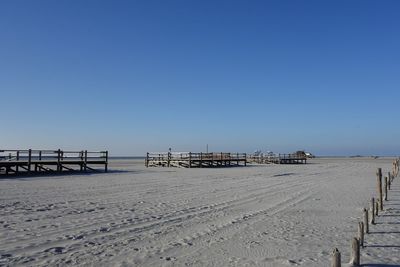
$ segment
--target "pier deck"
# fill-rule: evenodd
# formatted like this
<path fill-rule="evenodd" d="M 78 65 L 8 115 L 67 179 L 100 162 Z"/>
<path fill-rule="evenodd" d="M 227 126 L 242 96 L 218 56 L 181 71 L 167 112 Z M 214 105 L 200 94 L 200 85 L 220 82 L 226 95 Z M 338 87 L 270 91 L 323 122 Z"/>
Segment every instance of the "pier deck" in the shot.
<path fill-rule="evenodd" d="M 156 153 L 147 153 L 146 157 L 145 162 L 146 167 L 174 167 L 195 168 L 226 167 L 241 166 L 246 166 L 247 160 L 246 153 L 204 153 L 182 152 L 175 153 L 167 152 Z"/>
<path fill-rule="evenodd" d="M 89 151 L 63 151 L 59 149 L 55 151 L 51 150 L 34 150 L 31 149 L 27 150 L 0 150 L 0 175 L 15 175 L 24 174 L 47 173 L 60 173 L 66 171 L 80 171 L 84 172 L 89 171 L 97 171 L 93 166 L 104 165 L 104 171 L 107 172 L 108 168 L 108 151 L 93 152 Z"/>

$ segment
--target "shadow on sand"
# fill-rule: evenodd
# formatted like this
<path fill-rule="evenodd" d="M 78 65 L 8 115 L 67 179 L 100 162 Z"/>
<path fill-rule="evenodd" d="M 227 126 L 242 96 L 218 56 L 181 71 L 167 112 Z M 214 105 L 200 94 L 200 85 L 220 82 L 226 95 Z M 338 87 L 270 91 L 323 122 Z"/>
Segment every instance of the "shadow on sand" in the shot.
<path fill-rule="evenodd" d="M 25 180 L 29 179 L 46 178 L 50 177 L 53 178 L 64 178 L 64 176 L 89 176 L 103 174 L 108 174 L 129 173 L 139 173 L 143 171 L 118 170 L 108 170 L 108 172 L 104 172 L 104 170 L 96 170 L 94 171 L 87 172 L 75 171 L 63 171 L 62 173 L 52 172 L 39 172 L 32 174 L 28 174 L 22 173 L 24 174 L 12 175 L 14 174 L 8 175 L 0 176 L 0 181 L 3 180 Z"/>
<path fill-rule="evenodd" d="M 400 267 L 400 265 L 396 264 L 362 264 L 359 266 L 368 267 Z"/>

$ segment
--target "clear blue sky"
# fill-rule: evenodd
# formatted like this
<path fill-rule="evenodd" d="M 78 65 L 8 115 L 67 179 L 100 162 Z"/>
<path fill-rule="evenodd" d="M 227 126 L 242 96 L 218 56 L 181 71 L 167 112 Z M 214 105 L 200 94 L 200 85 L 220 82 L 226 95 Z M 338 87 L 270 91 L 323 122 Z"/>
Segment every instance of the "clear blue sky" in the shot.
<path fill-rule="evenodd" d="M 400 1 L 148 1 L 13 1 L 0 1 L 0 79 L 1 107 L 0 148 L 46 148 L 110 150 L 112 155 L 142 155 L 147 151 L 165 151 L 170 147 L 176 151 L 204 151 L 207 143 L 212 151 L 252 152 L 256 149 L 284 152 L 305 149 L 320 155 L 341 155 L 368 154 L 389 155 L 400 154 L 399 102 L 400 98 Z"/>

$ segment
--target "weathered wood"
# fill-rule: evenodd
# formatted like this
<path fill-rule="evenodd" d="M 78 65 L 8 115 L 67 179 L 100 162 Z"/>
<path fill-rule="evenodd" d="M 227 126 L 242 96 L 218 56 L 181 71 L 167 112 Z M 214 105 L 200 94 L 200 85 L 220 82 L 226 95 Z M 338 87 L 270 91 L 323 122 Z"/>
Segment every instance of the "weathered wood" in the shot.
<path fill-rule="evenodd" d="M 369 225 L 368 214 L 368 210 L 364 208 L 363 211 L 363 218 L 364 228 L 365 234 L 369 234 Z"/>
<path fill-rule="evenodd" d="M 105 151 L 105 172 L 108 172 L 108 151 Z"/>
<path fill-rule="evenodd" d="M 307 157 L 303 155 L 295 154 L 296 153 L 292 154 L 280 154 L 272 156 L 266 155 L 249 155 L 247 159 L 248 162 L 250 162 L 262 164 L 271 164 L 269 163 L 276 164 L 306 164 L 307 162 Z"/>
<path fill-rule="evenodd" d="M 385 176 L 384 183 L 385 196 L 384 199 L 386 202 L 388 199 L 388 178 L 389 177 Z"/>
<path fill-rule="evenodd" d="M 354 266 L 359 266 L 360 264 L 360 250 L 359 241 L 358 239 L 354 237 L 351 242 L 351 255 L 350 264 L 352 264 Z"/>
<path fill-rule="evenodd" d="M 31 170 L 32 155 L 32 151 L 30 148 L 28 151 L 28 172 L 32 171 Z"/>
<path fill-rule="evenodd" d="M 361 247 L 364 247 L 364 224 L 363 222 L 359 222 L 358 225 L 358 237 L 360 244 Z"/>
<path fill-rule="evenodd" d="M 19 161 L 20 157 L 20 151 L 17 151 L 16 156 L 16 160 Z M 19 167 L 17 164 L 15 168 L 16 168 L 16 173 L 20 172 L 19 171 Z"/>
<path fill-rule="evenodd" d="M 379 199 L 380 210 L 382 211 L 383 209 L 383 200 L 382 183 L 382 169 L 380 168 L 378 168 L 377 173 L 377 188 Z"/>
<path fill-rule="evenodd" d="M 0 150 L 0 175 L 7 174 L 5 175 L 11 174 L 15 175 L 27 173 L 50 172 L 75 171 L 74 166 L 79 168 L 77 171 L 82 170 L 83 166 L 90 164 L 104 164 L 105 171 L 108 171 L 108 151 L 98 152 L 86 152 L 86 158 L 83 157 L 83 152 L 65 151 L 59 150 L 34 150 L 30 149 L 28 150 Z M 87 153 L 91 153 L 92 157 L 88 159 Z M 4 158 L 4 153 L 7 153 L 8 158 Z"/>
<path fill-rule="evenodd" d="M 221 152 L 217 153 L 207 153 L 179 152 L 169 153 L 163 152 L 161 153 L 149 153 L 146 156 L 145 165 L 149 167 L 151 166 L 170 167 L 185 167 L 190 168 L 215 167 L 224 167 L 246 165 L 246 153 L 225 153 Z"/>
<path fill-rule="evenodd" d="M 375 205 L 375 216 L 378 216 L 379 214 L 379 201 L 377 198 Z"/>
<path fill-rule="evenodd" d="M 87 164 L 88 158 L 88 152 L 86 149 L 84 152 L 84 171 L 86 172 L 88 168 Z"/>
<path fill-rule="evenodd" d="M 338 249 L 336 248 L 335 248 L 332 253 L 332 262 L 331 267 L 341 267 L 341 255 Z"/>
<path fill-rule="evenodd" d="M 392 180 L 391 182 L 392 177 L 391 179 L 391 174 L 392 173 L 388 172 L 388 190 L 392 189 L 391 188 L 391 184 Z"/>
<path fill-rule="evenodd" d="M 371 204 L 370 209 L 371 213 L 370 224 L 373 224 L 371 225 L 375 224 L 375 199 L 373 198 L 371 198 Z"/>
<path fill-rule="evenodd" d="M 61 162 L 61 151 L 62 150 L 58 149 L 57 154 L 57 172 L 61 172 L 62 171 Z"/>

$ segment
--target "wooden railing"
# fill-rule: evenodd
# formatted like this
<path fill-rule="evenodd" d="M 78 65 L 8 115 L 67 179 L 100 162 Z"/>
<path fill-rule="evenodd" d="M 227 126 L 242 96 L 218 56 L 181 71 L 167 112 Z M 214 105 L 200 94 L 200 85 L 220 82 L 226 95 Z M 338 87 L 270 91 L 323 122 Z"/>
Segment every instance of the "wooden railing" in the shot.
<path fill-rule="evenodd" d="M 80 166 L 80 170 L 92 169 L 87 164 L 104 164 L 106 172 L 108 165 L 108 151 L 96 151 L 98 152 L 84 150 L 80 151 L 65 151 L 60 149 L 56 150 L 37 150 L 29 149 L 27 150 L 0 150 L 0 170 L 5 169 L 7 173 L 11 172 L 14 173 L 18 173 L 21 168 L 29 172 L 31 172 L 32 165 L 35 171 L 41 170 L 45 170 L 44 165 L 57 165 L 57 171 L 61 172 L 64 169 L 73 170 L 65 165 L 71 164 Z"/>
<path fill-rule="evenodd" d="M 149 163 L 163 163 L 157 165 L 164 166 L 170 166 L 170 163 L 177 162 L 188 162 L 190 167 L 192 162 L 220 161 L 244 162 L 246 164 L 247 154 L 245 153 L 227 153 L 221 152 L 217 153 L 213 152 L 214 153 L 192 152 L 149 152 L 146 156 L 145 164 L 148 168 Z"/>

